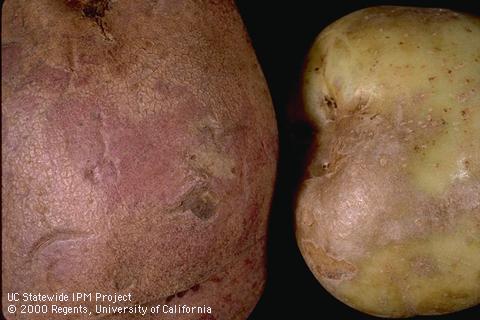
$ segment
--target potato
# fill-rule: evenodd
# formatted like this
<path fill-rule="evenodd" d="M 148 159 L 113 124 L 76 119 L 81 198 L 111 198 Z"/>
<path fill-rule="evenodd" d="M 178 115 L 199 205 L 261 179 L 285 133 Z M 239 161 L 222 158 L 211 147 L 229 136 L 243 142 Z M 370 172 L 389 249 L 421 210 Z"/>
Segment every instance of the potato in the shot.
<path fill-rule="evenodd" d="M 9 319 L 92 319 L 95 312 L 95 294 L 131 294 L 132 300 L 115 304 L 119 306 L 180 305 L 210 307 L 213 314 L 186 313 L 166 314 L 110 314 L 107 319 L 245 319 L 259 299 L 265 280 L 265 237 L 277 157 L 277 132 L 274 113 L 266 84 L 233 1 L 167 0 L 163 1 L 51 0 L 18 0 L 5 2 L 2 18 L 2 190 L 3 296 L 4 314 Z M 93 315 L 77 314 L 20 314 L 19 304 L 16 314 L 8 314 L 6 292 L 52 294 L 93 293 L 93 301 L 56 303 L 61 306 L 86 306 Z"/>
<path fill-rule="evenodd" d="M 479 18 L 446 10 L 404 7 L 375 7 L 361 10 L 345 16 L 322 31 L 313 44 L 306 62 L 302 90 L 305 113 L 316 130 L 312 155 L 297 199 L 296 216 L 296 235 L 299 247 L 310 269 L 325 288 L 343 302 L 366 313 L 386 317 L 443 314 L 473 306 L 480 302 L 480 24 Z"/>

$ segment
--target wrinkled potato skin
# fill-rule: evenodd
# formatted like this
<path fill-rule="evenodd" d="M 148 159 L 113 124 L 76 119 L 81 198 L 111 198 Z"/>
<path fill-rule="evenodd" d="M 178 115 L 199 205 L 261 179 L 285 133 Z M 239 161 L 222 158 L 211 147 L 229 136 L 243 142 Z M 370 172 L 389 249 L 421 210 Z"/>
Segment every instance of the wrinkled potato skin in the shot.
<path fill-rule="evenodd" d="M 135 303 L 147 306 L 165 303 L 212 307 L 213 315 L 203 317 L 197 314 L 140 316 L 111 315 L 107 319 L 245 319 L 259 298 L 265 282 L 265 236 L 277 156 L 277 134 L 274 113 L 266 84 L 233 1 L 166 0 L 162 1 L 95 1 L 17 0 L 4 3 L 2 18 L 2 201 L 3 292 L 64 293 L 78 292 L 131 293 Z M 8 319 L 65 319 L 64 315 L 10 315 L 4 312 Z"/>
<path fill-rule="evenodd" d="M 296 233 L 298 244 L 309 267 L 325 288 L 345 303 L 363 312 L 386 317 L 403 317 L 447 313 L 473 306 L 480 302 L 480 43 L 480 22 L 478 18 L 452 12 L 447 10 L 392 7 L 376 7 L 355 12 L 330 25 L 317 38 L 309 54 L 303 80 L 303 97 L 305 113 L 317 130 L 312 158 L 299 194 L 296 212 Z"/>

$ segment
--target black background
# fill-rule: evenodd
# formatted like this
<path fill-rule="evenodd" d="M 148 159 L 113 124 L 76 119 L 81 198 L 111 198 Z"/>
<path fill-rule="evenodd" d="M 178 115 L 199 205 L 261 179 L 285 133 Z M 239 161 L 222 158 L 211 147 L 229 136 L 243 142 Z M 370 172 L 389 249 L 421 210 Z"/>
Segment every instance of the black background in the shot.
<path fill-rule="evenodd" d="M 271 211 L 268 244 L 268 279 L 264 294 L 249 319 L 342 319 L 354 320 L 361 319 L 379 319 L 355 311 L 337 300 L 323 289 L 306 265 L 296 245 L 293 227 L 293 207 L 295 192 L 302 174 L 303 158 L 307 144 L 305 140 L 309 133 L 305 126 L 288 121 L 287 107 L 294 101 L 304 57 L 317 34 L 330 23 L 349 13 L 362 8 L 378 5 L 397 5 L 448 8 L 463 12 L 480 15 L 480 1 L 361 1 L 345 0 L 323 1 L 293 1 L 237 0 L 237 4 L 249 34 L 268 83 L 277 115 L 280 138 L 280 156 L 276 189 Z M 418 318 L 439 320 L 452 319 L 462 319 L 475 320 L 480 319 L 480 307 L 476 307 L 450 315 Z"/>

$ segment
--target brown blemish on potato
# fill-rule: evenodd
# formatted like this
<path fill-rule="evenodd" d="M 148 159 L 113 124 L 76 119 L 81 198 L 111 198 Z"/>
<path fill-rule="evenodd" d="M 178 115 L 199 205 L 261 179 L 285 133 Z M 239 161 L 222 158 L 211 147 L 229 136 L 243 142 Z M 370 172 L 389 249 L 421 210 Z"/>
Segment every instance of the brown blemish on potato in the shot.
<path fill-rule="evenodd" d="M 85 179 L 89 181 L 93 184 L 98 184 L 99 182 L 112 183 L 116 182 L 118 178 L 118 173 L 115 164 L 111 161 L 103 161 L 105 162 L 100 162 L 91 167 L 85 169 L 84 175 Z"/>
<path fill-rule="evenodd" d="M 216 275 L 212 276 L 208 279 L 208 280 L 215 283 L 219 283 L 223 281 L 223 278 Z"/>
<path fill-rule="evenodd" d="M 233 137 L 243 135 L 247 128 L 241 124 L 236 124 L 227 127 L 212 114 L 199 120 L 194 128 L 195 134 L 202 142 L 202 146 L 194 150 L 191 154 L 187 155 L 189 166 L 201 175 L 224 179 L 235 179 L 237 172 L 236 168 L 237 164 L 236 161 L 229 151 L 229 147 L 233 141 Z M 264 149 L 264 144 L 262 141 L 261 145 Z"/>
<path fill-rule="evenodd" d="M 203 220 L 206 220 L 212 217 L 216 211 L 217 201 L 215 197 L 209 189 L 206 184 L 201 184 L 194 187 L 183 196 L 182 199 L 176 208 L 171 211 L 191 211 L 194 215 Z"/>
<path fill-rule="evenodd" d="M 324 116 L 326 120 L 334 121 L 337 117 L 337 113 L 336 108 L 337 110 L 337 104 L 334 98 L 328 96 L 324 96 L 323 103 L 325 115 Z"/>
<path fill-rule="evenodd" d="M 38 203 L 34 205 L 34 207 L 35 211 L 42 215 L 44 215 L 48 212 L 49 208 L 46 204 L 42 203 Z"/>
<path fill-rule="evenodd" d="M 111 0 L 66 0 L 67 5 L 72 8 L 76 10 L 81 11 L 84 16 L 88 18 L 93 19 L 98 26 L 105 40 L 109 41 L 113 40 L 113 36 L 111 34 L 107 29 L 106 24 L 103 19 L 107 10 L 111 9 Z"/>
<path fill-rule="evenodd" d="M 183 298 L 188 292 L 194 293 L 200 290 L 201 285 L 198 283 L 184 290 L 181 290 L 166 297 L 164 301 L 165 301 L 166 304 L 170 304 L 169 303 L 176 298 Z"/>
<path fill-rule="evenodd" d="M 199 151 L 195 154 L 190 155 L 188 158 L 190 160 L 190 164 L 199 174 L 213 177 L 230 179 L 235 178 L 235 163 L 234 159 L 229 158 L 226 154 L 216 151 L 212 146 L 211 150 Z"/>
<path fill-rule="evenodd" d="M 313 261 L 308 265 L 313 266 L 315 274 L 321 277 L 333 280 L 341 280 L 350 279 L 355 275 L 356 269 L 353 265 L 345 261 L 335 259 L 328 255 L 323 249 L 316 246 L 310 242 L 302 241 L 303 253 L 305 257 L 307 257 Z"/>
<path fill-rule="evenodd" d="M 192 290 L 194 292 L 198 291 L 200 288 L 200 284 L 196 284 L 189 289 Z"/>
<path fill-rule="evenodd" d="M 120 291 L 121 290 L 130 289 L 134 287 L 137 282 L 135 278 L 132 277 L 132 272 L 128 268 L 128 266 L 123 263 L 119 263 L 119 268 L 114 271 L 113 278 L 113 285 L 115 289 Z"/>
<path fill-rule="evenodd" d="M 181 298 L 190 290 L 186 289 L 188 290 L 184 290 L 177 293 L 176 296 L 179 298 Z"/>
<path fill-rule="evenodd" d="M 97 18 L 105 16 L 105 11 L 110 9 L 110 0 L 66 0 L 67 5 L 72 8 L 79 10 L 87 17 L 92 18 Z"/>

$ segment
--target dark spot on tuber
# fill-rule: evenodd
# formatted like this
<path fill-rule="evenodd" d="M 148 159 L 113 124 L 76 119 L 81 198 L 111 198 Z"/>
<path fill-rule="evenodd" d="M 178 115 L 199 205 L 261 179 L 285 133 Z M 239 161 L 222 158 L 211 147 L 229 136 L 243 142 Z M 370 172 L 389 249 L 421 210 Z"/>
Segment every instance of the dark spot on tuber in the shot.
<path fill-rule="evenodd" d="M 176 294 L 169 295 L 169 296 L 165 298 L 165 303 L 167 304 L 171 302 L 175 297 L 180 298 L 184 297 L 186 293 L 190 291 L 195 292 L 197 292 L 200 288 L 200 284 L 196 284 L 191 287 L 191 288 L 177 292 Z"/>
<path fill-rule="evenodd" d="M 167 297 L 165 301 L 166 304 L 167 302 L 167 304 L 171 302 L 175 296 L 176 295 L 171 295 Z"/>
<path fill-rule="evenodd" d="M 198 284 L 196 284 L 190 288 L 193 292 L 195 292 L 199 290 L 200 289 L 200 285 Z"/>
<path fill-rule="evenodd" d="M 176 294 L 177 297 L 181 298 L 187 293 L 188 289 L 186 290 L 181 291 Z"/>
<path fill-rule="evenodd" d="M 101 18 L 105 16 L 105 11 L 110 10 L 110 0 L 66 0 L 68 6 L 81 11 L 86 17 L 93 18 Z"/>
<path fill-rule="evenodd" d="M 87 167 L 84 172 L 84 178 L 91 183 L 95 185 L 101 182 L 111 184 L 116 182 L 118 178 L 118 174 L 117 169 L 114 163 L 110 160 L 104 160 L 96 163 L 92 166 Z"/>
<path fill-rule="evenodd" d="M 470 164 L 469 160 L 465 160 L 464 163 L 465 167 L 468 169 L 470 165 Z"/>
<path fill-rule="evenodd" d="M 213 195 L 205 184 L 201 184 L 193 188 L 184 195 L 178 206 L 174 211 L 178 210 L 185 211 L 190 210 L 194 215 L 203 220 L 209 219 L 214 215 L 216 208 L 216 202 Z"/>
<path fill-rule="evenodd" d="M 108 31 L 106 23 L 101 19 L 105 16 L 105 12 L 111 8 L 110 4 L 110 0 L 67 0 L 67 5 L 76 10 L 81 12 L 84 16 L 93 20 L 98 26 L 100 30 L 103 37 L 108 41 L 113 40 L 113 37 Z"/>
<path fill-rule="evenodd" d="M 326 113 L 326 117 L 331 120 L 335 120 L 336 118 L 336 113 L 337 105 L 334 99 L 334 98 L 328 96 L 324 96 L 323 100 L 322 107 L 327 107 L 323 109 Z"/>
<path fill-rule="evenodd" d="M 327 107 L 331 109 L 336 109 L 337 107 L 337 105 L 334 99 L 330 97 L 326 96 L 324 97 L 324 101 Z"/>
<path fill-rule="evenodd" d="M 215 275 L 216 276 L 212 276 L 209 280 L 215 283 L 219 283 L 223 281 L 223 279 L 222 278 Z"/>

